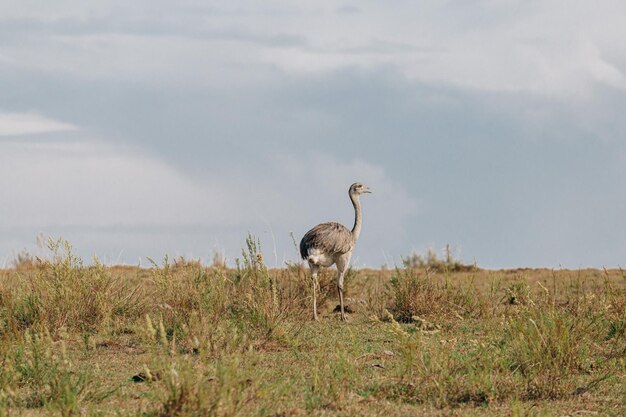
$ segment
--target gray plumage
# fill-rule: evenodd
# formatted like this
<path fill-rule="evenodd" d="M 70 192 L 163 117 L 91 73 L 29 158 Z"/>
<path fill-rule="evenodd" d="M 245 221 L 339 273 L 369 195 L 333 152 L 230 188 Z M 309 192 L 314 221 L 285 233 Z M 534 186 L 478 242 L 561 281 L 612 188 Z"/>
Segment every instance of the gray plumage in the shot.
<path fill-rule="evenodd" d="M 302 239 L 300 243 L 300 253 L 303 259 L 307 260 L 309 253 L 309 249 L 315 248 L 319 248 L 325 253 L 346 253 L 353 250 L 355 245 L 355 240 L 350 230 L 338 223 L 334 222 L 329 222 L 320 224 L 308 231 Z"/>
<path fill-rule="evenodd" d="M 305 234 L 300 243 L 300 253 L 303 259 L 308 262 L 313 278 L 313 309 L 314 317 L 317 321 L 316 290 L 318 285 L 317 280 L 317 275 L 320 267 L 328 267 L 336 264 L 338 271 L 338 278 L 337 285 L 340 301 L 341 319 L 346 320 L 344 308 L 343 291 L 344 275 L 348 266 L 357 240 L 360 234 L 362 222 L 361 208 L 359 195 L 371 192 L 367 186 L 359 183 L 353 183 L 349 189 L 349 196 L 355 210 L 355 221 L 353 229 L 349 230 L 339 223 L 331 222 L 319 224 Z"/>

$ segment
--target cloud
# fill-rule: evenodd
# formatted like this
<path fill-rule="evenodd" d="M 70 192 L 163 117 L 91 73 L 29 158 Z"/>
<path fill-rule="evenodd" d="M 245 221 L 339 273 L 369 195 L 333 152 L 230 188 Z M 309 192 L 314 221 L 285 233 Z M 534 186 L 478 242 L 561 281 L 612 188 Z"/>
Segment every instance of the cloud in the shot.
<path fill-rule="evenodd" d="M 300 235 L 317 222 L 335 219 L 350 226 L 353 216 L 345 188 L 356 179 L 370 184 L 376 192 L 364 199 L 365 226 L 357 254 L 359 262 L 379 265 L 382 249 L 397 257 L 416 247 L 462 247 L 465 260 L 488 266 L 557 265 L 561 262 L 615 266 L 624 250 L 624 240 L 614 230 L 623 230 L 623 183 L 624 123 L 626 54 L 623 2 L 582 3 L 506 1 L 399 2 L 395 7 L 367 0 L 357 3 L 358 11 L 327 0 L 303 5 L 280 0 L 215 3 L 183 1 L 174 6 L 163 0 L 147 3 L 97 0 L 86 5 L 12 2 L 0 5 L 0 74 L 7 113 L 33 115 L 81 129 L 46 132 L 45 143 L 30 130 L 0 146 L 0 184 L 8 198 L 0 211 L 5 250 L 40 230 L 69 237 L 78 246 L 117 258 L 121 246 L 128 257 L 180 252 L 206 255 L 214 245 L 226 248 L 228 258 L 237 257 L 247 231 L 260 235 L 278 263 L 295 255 L 288 232 Z"/>
<path fill-rule="evenodd" d="M 110 146 L 101 142 L 84 140 L 59 142 L 0 142 L 0 189 L 11 197 L 0 208 L 0 228 L 5 236 L 0 248 L 12 249 L 17 235 L 30 239 L 37 233 L 59 234 L 73 241 L 79 248 L 83 245 L 100 248 L 109 259 L 123 249 L 130 259 L 146 256 L 159 257 L 167 253 L 189 252 L 206 256 L 213 245 L 226 250 L 231 259 L 239 254 L 243 240 L 248 232 L 259 235 L 267 248 L 276 253 L 275 264 L 295 257 L 289 233 L 302 236 L 306 229 L 321 221 L 340 220 L 350 227 L 354 216 L 347 195 L 348 185 L 358 180 L 369 183 L 376 192 L 375 197 L 364 202 L 366 217 L 363 236 L 369 236 L 356 262 L 375 259 L 403 233 L 405 219 L 414 211 L 414 202 L 399 185 L 388 178 L 382 168 L 357 160 L 341 162 L 322 154 L 306 157 L 284 155 L 268 158 L 266 171 L 258 173 L 232 171 L 212 172 L 193 177 L 173 168 L 164 162 L 135 148 Z"/>
<path fill-rule="evenodd" d="M 36 134 L 78 130 L 77 126 L 45 117 L 36 113 L 0 113 L 0 136 L 15 136 Z"/>
<path fill-rule="evenodd" d="M 0 189 L 12 197 L 0 210 L 0 227 L 88 226 L 93 227 L 119 225 L 147 226 L 168 224 L 173 226 L 198 223 L 209 224 L 216 222 L 227 224 L 233 221 L 232 214 L 238 210 L 225 206 L 227 191 L 218 186 L 194 181 L 171 168 L 166 164 L 135 149 L 115 147 L 96 142 L 16 143 L 18 142 L 0 143 Z"/>
<path fill-rule="evenodd" d="M 360 2 L 358 12 L 350 5 L 338 6 L 333 2 L 320 2 L 313 6 L 298 6 L 281 0 L 267 2 L 245 1 L 222 7 L 185 2 L 174 8 L 160 2 L 150 7 L 129 6 L 103 1 L 92 8 L 24 8 L 20 6 L 5 6 L 2 12 L 5 43 L 0 52 L 13 67 L 68 74 L 93 80 L 113 78 L 161 87 L 187 85 L 211 87 L 244 83 L 248 80 L 258 80 L 257 73 L 277 70 L 293 75 L 299 75 L 357 68 L 370 70 L 383 67 L 394 68 L 412 80 L 494 92 L 522 92 L 542 96 L 587 99 L 596 83 L 619 89 L 626 88 L 624 77 L 626 57 L 621 41 L 626 35 L 626 31 L 619 18 L 626 10 L 621 3 L 584 3 L 568 6 L 565 14 L 561 1 L 527 2 L 450 2 L 426 4 L 406 2 L 395 7 L 375 2 Z"/>
<path fill-rule="evenodd" d="M 350 5 L 345 5 L 340 6 L 335 11 L 339 14 L 353 14 L 360 13 L 360 11 L 357 7 Z"/>
<path fill-rule="evenodd" d="M 207 256 L 215 245 L 220 249 L 228 245 L 229 255 L 240 253 L 233 249 L 245 235 L 246 229 L 237 228 L 241 221 L 243 204 L 236 193 L 225 180 L 193 178 L 177 170 L 155 157 L 134 147 L 107 145 L 101 141 L 75 140 L 0 142 L 0 188 L 5 196 L 10 196 L 0 208 L 0 253 L 8 255 L 21 247 L 29 247 L 34 236 L 40 232 L 55 237 L 63 236 L 76 246 L 80 255 L 88 259 L 94 254 L 110 262 L 133 262 L 147 255 L 159 260 L 165 254 Z"/>

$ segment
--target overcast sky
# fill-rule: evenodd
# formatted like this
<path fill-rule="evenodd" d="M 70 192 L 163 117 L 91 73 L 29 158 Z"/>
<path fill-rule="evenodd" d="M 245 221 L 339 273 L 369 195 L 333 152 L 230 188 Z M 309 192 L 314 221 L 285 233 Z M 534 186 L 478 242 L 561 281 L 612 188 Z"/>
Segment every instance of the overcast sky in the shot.
<path fill-rule="evenodd" d="M 181 256 L 209 259 L 214 251 L 223 251 L 232 266 L 249 232 L 259 237 L 270 266 L 298 258 L 289 232 L 298 239 L 314 224 L 332 220 L 351 226 L 354 216 L 346 191 L 355 180 L 368 184 L 374 193 L 363 197 L 364 226 L 352 263 L 357 266 L 391 266 L 412 251 L 440 250 L 449 243 L 459 258 L 486 267 L 613 267 L 626 264 L 626 29 L 626 3 L 619 1 L 496 0 L 308 2 L 276 1 L 163 1 L 42 1 L 0 2 L 0 266 L 7 265 L 23 247 L 36 254 L 36 234 L 67 238 L 86 259 L 94 255 L 109 263 L 146 264 L 146 257 Z"/>

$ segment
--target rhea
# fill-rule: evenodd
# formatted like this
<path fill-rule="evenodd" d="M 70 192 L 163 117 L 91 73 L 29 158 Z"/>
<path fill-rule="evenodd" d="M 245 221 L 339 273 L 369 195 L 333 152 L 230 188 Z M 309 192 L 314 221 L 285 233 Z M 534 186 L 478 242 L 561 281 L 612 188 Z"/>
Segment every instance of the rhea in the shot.
<path fill-rule="evenodd" d="M 319 286 L 317 277 L 320 267 L 329 267 L 335 264 L 338 270 L 337 287 L 339 295 L 341 318 L 342 322 L 347 320 L 344 307 L 344 276 L 348 267 L 356 242 L 360 235 L 362 224 L 362 215 L 360 199 L 360 195 L 371 192 L 367 186 L 359 183 L 355 183 L 350 186 L 348 194 L 355 210 L 355 219 L 353 229 L 349 230 L 344 226 L 335 222 L 322 223 L 314 227 L 305 234 L 300 243 L 300 253 L 303 259 L 307 261 L 311 271 L 313 286 L 313 318 L 318 321 L 316 298 L 316 291 Z"/>

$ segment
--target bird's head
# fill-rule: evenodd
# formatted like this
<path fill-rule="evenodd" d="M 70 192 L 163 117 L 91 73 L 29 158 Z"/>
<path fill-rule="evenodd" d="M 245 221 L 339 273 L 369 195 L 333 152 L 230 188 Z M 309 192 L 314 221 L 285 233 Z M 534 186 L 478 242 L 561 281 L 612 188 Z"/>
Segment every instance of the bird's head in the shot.
<path fill-rule="evenodd" d="M 369 187 L 363 184 L 359 183 L 355 183 L 353 184 L 352 184 L 349 190 L 349 194 L 352 195 L 358 196 L 365 193 L 371 193 Z"/>

